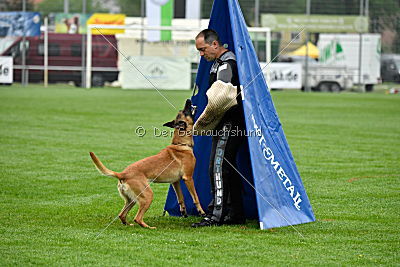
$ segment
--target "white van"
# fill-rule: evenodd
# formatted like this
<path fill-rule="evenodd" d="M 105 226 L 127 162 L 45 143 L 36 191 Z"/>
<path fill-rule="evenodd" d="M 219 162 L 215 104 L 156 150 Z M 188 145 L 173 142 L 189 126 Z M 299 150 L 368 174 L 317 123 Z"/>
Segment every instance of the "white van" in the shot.
<path fill-rule="evenodd" d="M 363 34 L 361 39 L 359 34 L 320 34 L 318 43 L 319 55 L 319 63 L 326 65 L 346 66 L 348 70 L 352 73 L 354 83 L 365 85 L 365 91 L 372 91 L 374 85 L 381 82 L 380 68 L 381 46 L 381 36 L 378 34 Z M 360 61 L 361 63 L 361 75 L 359 77 Z M 361 61 L 360 60 L 360 42 L 361 40 Z"/>

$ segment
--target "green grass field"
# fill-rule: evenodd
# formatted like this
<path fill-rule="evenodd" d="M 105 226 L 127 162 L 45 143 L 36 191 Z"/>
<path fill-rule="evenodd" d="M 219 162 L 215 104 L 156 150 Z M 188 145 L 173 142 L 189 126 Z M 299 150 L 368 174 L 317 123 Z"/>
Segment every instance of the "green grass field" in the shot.
<path fill-rule="evenodd" d="M 295 226 L 304 238 L 291 227 L 260 231 L 256 221 L 251 221 L 245 226 L 226 226 L 201 229 L 190 228 L 190 224 L 199 219 L 195 217 L 181 218 L 162 216 L 168 184 L 152 184 L 155 199 L 145 218 L 147 223 L 158 228 L 154 230 L 124 226 L 117 220 L 102 232 L 117 215 L 124 204 L 116 189 L 116 180 L 99 174 L 91 162 L 88 152 L 93 150 L 109 168 L 119 171 L 132 162 L 156 153 L 170 142 L 170 138 L 156 138 L 151 133 L 141 138 L 135 135 L 135 128 L 140 125 L 150 131 L 175 117 L 176 113 L 155 90 L 126 91 L 112 88 L 85 90 L 63 85 L 54 85 L 46 89 L 40 86 L 16 87 L 0 86 L 0 169 L 1 173 L 0 194 L 0 265 L 122 265 L 139 266 L 183 265 L 208 266 L 323 265 L 399 265 L 400 233 L 400 96 L 377 93 L 368 94 L 352 93 L 331 94 L 284 91 L 271 92 L 293 154 L 317 219 L 314 223 Z M 181 108 L 190 91 L 162 91 L 175 106 Z M 134 207 L 129 217 L 131 221 L 138 207 Z"/>

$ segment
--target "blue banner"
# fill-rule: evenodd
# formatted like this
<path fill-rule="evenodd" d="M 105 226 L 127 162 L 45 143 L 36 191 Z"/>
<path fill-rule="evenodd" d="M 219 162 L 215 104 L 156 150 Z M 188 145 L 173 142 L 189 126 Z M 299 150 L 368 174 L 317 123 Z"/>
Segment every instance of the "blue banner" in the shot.
<path fill-rule="evenodd" d="M 263 75 L 239 5 L 237 0 L 219 0 L 214 2 L 209 24 L 209 28 L 217 31 L 223 44 L 227 44 L 229 49 L 236 54 L 239 77 L 242 88 L 244 109 L 248 139 L 248 144 L 244 144 L 240 151 L 238 159 L 239 171 L 242 175 L 245 189 L 244 204 L 247 218 L 258 218 L 261 229 L 273 228 L 316 221 L 295 163 L 274 106 Z M 195 137 L 195 144 L 194 151 L 197 161 L 194 177 L 196 187 L 202 206 L 206 208 L 211 199 L 208 167 L 211 142 L 210 137 Z M 208 88 L 209 71 L 212 63 L 201 59 L 196 82 L 199 88 L 199 92 L 192 100 L 198 107 L 197 117 L 203 111 L 207 103 L 206 92 Z M 170 189 L 164 209 L 174 216 L 179 216 L 179 208 L 174 192 Z M 198 214 L 186 189 L 184 193 L 186 206 L 190 214 Z"/>
<path fill-rule="evenodd" d="M 41 27 L 40 18 L 40 13 L 36 12 L 0 12 L 0 37 L 9 36 L 40 36 L 40 25 Z"/>

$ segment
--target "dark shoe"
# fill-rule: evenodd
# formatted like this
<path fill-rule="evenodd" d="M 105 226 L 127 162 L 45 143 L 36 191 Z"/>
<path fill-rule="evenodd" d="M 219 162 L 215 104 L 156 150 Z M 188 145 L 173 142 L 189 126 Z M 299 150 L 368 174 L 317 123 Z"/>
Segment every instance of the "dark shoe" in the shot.
<path fill-rule="evenodd" d="M 220 223 L 208 217 L 204 217 L 201 221 L 197 223 L 194 223 L 190 226 L 194 228 L 203 227 L 218 226 L 222 225 Z"/>
<path fill-rule="evenodd" d="M 228 215 L 224 217 L 223 224 L 230 225 L 241 225 L 246 223 L 246 219 L 243 217 L 237 218 L 239 217 L 231 217 Z"/>

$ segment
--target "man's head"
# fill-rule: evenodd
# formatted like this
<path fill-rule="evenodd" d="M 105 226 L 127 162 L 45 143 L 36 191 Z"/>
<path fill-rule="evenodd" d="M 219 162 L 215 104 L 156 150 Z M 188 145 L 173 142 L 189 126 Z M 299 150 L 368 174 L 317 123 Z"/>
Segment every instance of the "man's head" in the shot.
<path fill-rule="evenodd" d="M 222 53 L 226 51 L 226 48 L 223 47 L 220 42 L 218 34 L 213 30 L 209 29 L 205 29 L 200 32 L 195 38 L 196 48 L 199 52 L 200 56 L 204 57 L 207 61 L 212 61 L 219 57 Z"/>

